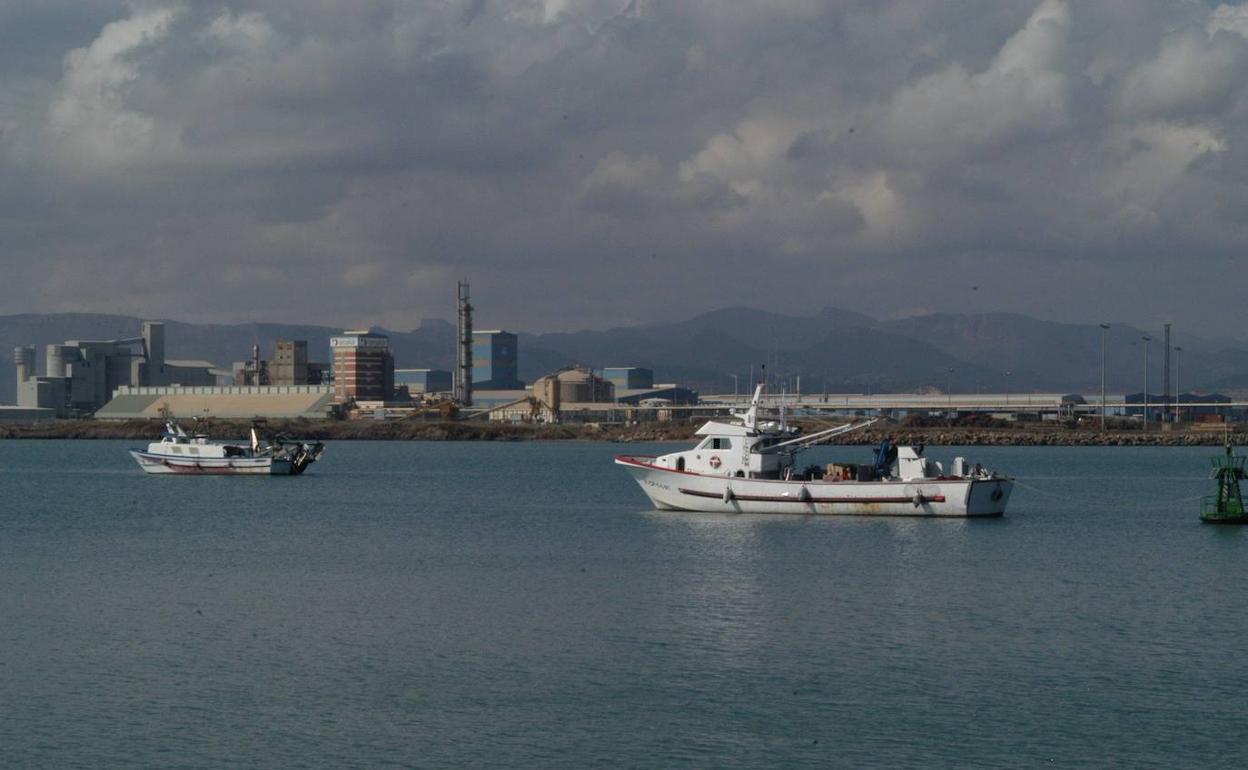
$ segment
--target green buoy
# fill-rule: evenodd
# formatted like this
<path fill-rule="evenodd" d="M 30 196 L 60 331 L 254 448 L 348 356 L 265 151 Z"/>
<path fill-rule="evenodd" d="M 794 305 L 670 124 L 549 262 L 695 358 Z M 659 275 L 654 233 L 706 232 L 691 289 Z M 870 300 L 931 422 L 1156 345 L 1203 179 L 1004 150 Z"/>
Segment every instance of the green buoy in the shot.
<path fill-rule="evenodd" d="M 1233 451 L 1228 434 L 1224 456 L 1212 457 L 1213 467 L 1212 477 L 1219 483 L 1216 495 L 1204 497 L 1202 501 L 1201 520 L 1209 523 L 1248 524 L 1248 513 L 1245 509 L 1239 483 L 1245 476 L 1245 457 L 1236 456 Z"/>

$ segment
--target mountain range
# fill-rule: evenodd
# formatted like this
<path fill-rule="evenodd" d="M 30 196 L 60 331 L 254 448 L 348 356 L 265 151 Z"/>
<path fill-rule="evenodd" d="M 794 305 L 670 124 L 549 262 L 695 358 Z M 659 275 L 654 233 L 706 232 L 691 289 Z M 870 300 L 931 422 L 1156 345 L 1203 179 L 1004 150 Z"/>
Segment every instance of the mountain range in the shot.
<path fill-rule="evenodd" d="M 794 390 L 799 376 L 803 392 L 907 392 L 925 388 L 966 392 L 1097 392 L 1101 384 L 1101 330 L 1097 325 L 1060 323 L 1014 314 L 933 314 L 884 321 L 859 313 L 828 308 L 813 316 L 791 315 L 738 306 L 710 312 L 682 321 L 585 331 L 519 335 L 520 376 L 527 381 L 572 362 L 594 367 L 641 366 L 654 370 L 657 382 L 674 382 L 706 392 L 743 391 L 765 371 Z M 259 344 L 262 356 L 270 359 L 277 339 L 306 339 L 312 360 L 329 361 L 328 338 L 341 330 L 333 327 L 272 323 L 196 324 L 167 320 L 166 345 L 168 359 L 205 359 L 223 368 L 250 356 L 252 346 Z M 138 335 L 142 319 L 126 315 L 72 314 L 0 315 L 0 346 L 35 345 L 38 372 L 43 373 L 43 346 L 73 339 L 110 339 Z M 1248 390 L 1248 343 L 1175 333 L 1172 376 L 1184 390 Z M 1160 331 L 1113 323 L 1106 333 L 1106 379 L 1111 392 L 1139 392 L 1144 388 L 1146 343 L 1150 391 L 1162 391 L 1163 351 Z M 426 319 L 413 331 L 376 330 L 388 334 L 397 367 L 453 368 L 455 325 L 440 319 Z M 11 362 L 8 376 L 0 377 L 0 402 L 13 403 L 15 387 Z"/>

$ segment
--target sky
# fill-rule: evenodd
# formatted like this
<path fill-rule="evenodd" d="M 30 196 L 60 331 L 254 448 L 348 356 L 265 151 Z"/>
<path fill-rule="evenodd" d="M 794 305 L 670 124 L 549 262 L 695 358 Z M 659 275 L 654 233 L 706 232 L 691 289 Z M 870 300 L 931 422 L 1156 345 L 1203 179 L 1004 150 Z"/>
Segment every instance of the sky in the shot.
<path fill-rule="evenodd" d="M 528 331 L 573 330 L 677 319 L 736 304 L 807 315 L 829 305 L 890 319 L 932 312 L 1016 312 L 1068 322 L 1173 323 L 1191 332 L 1248 338 L 1242 323 L 1248 232 L 1248 5 L 1176 0 L 981 0 L 419 0 L 247 0 L 231 2 L 0 2 L 0 313 L 86 311 L 216 322 L 271 321 L 412 329 L 425 317 L 453 318 L 456 279 L 470 279 L 479 325 Z"/>

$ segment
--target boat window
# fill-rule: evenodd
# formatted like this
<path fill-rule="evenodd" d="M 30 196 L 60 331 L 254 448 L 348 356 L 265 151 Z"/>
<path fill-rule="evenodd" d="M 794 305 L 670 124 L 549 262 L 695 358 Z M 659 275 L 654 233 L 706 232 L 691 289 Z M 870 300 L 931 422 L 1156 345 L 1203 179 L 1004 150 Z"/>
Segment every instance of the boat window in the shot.
<path fill-rule="evenodd" d="M 171 448 L 174 453 L 181 453 L 181 447 L 176 445 L 172 447 Z"/>
<path fill-rule="evenodd" d="M 193 454 L 198 454 L 199 450 L 197 446 L 190 446 L 189 448 L 189 452 Z"/>
<path fill-rule="evenodd" d="M 713 438 L 709 440 L 712 442 L 709 448 L 714 449 L 728 450 L 732 448 L 731 438 Z"/>

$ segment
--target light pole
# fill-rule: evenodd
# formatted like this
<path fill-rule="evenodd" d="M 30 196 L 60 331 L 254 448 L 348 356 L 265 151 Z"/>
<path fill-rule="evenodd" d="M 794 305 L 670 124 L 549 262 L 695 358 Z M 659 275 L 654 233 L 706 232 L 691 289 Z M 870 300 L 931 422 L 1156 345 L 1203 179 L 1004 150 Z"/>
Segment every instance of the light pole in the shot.
<path fill-rule="evenodd" d="M 1008 412 L 1010 392 L 1009 383 L 1009 378 L 1012 373 L 1010 370 L 1004 371 L 1005 383 L 1005 403 Z"/>
<path fill-rule="evenodd" d="M 949 367 L 947 370 L 947 403 L 950 419 L 952 419 L 952 394 L 951 389 L 952 387 L 951 382 L 954 371 L 954 367 Z"/>
<path fill-rule="evenodd" d="M 726 373 L 734 380 L 734 401 L 739 394 L 739 379 L 737 374 L 733 373 Z"/>
<path fill-rule="evenodd" d="M 1101 331 L 1101 416 L 1101 432 L 1104 433 L 1106 428 L 1106 334 L 1111 325 L 1102 322 L 1100 325 Z"/>
<path fill-rule="evenodd" d="M 1144 405 L 1143 416 L 1143 427 L 1146 432 L 1149 424 L 1149 399 L 1148 360 L 1149 342 L 1153 339 L 1148 335 L 1143 335 L 1142 339 L 1144 343 L 1144 388 L 1143 401 Z"/>
<path fill-rule="evenodd" d="M 1174 420 L 1176 423 L 1181 422 L 1181 409 L 1180 405 L 1181 393 L 1181 357 L 1182 347 L 1176 345 L 1173 349 L 1176 355 L 1175 359 L 1176 367 L 1175 401 L 1174 410 Z"/>

